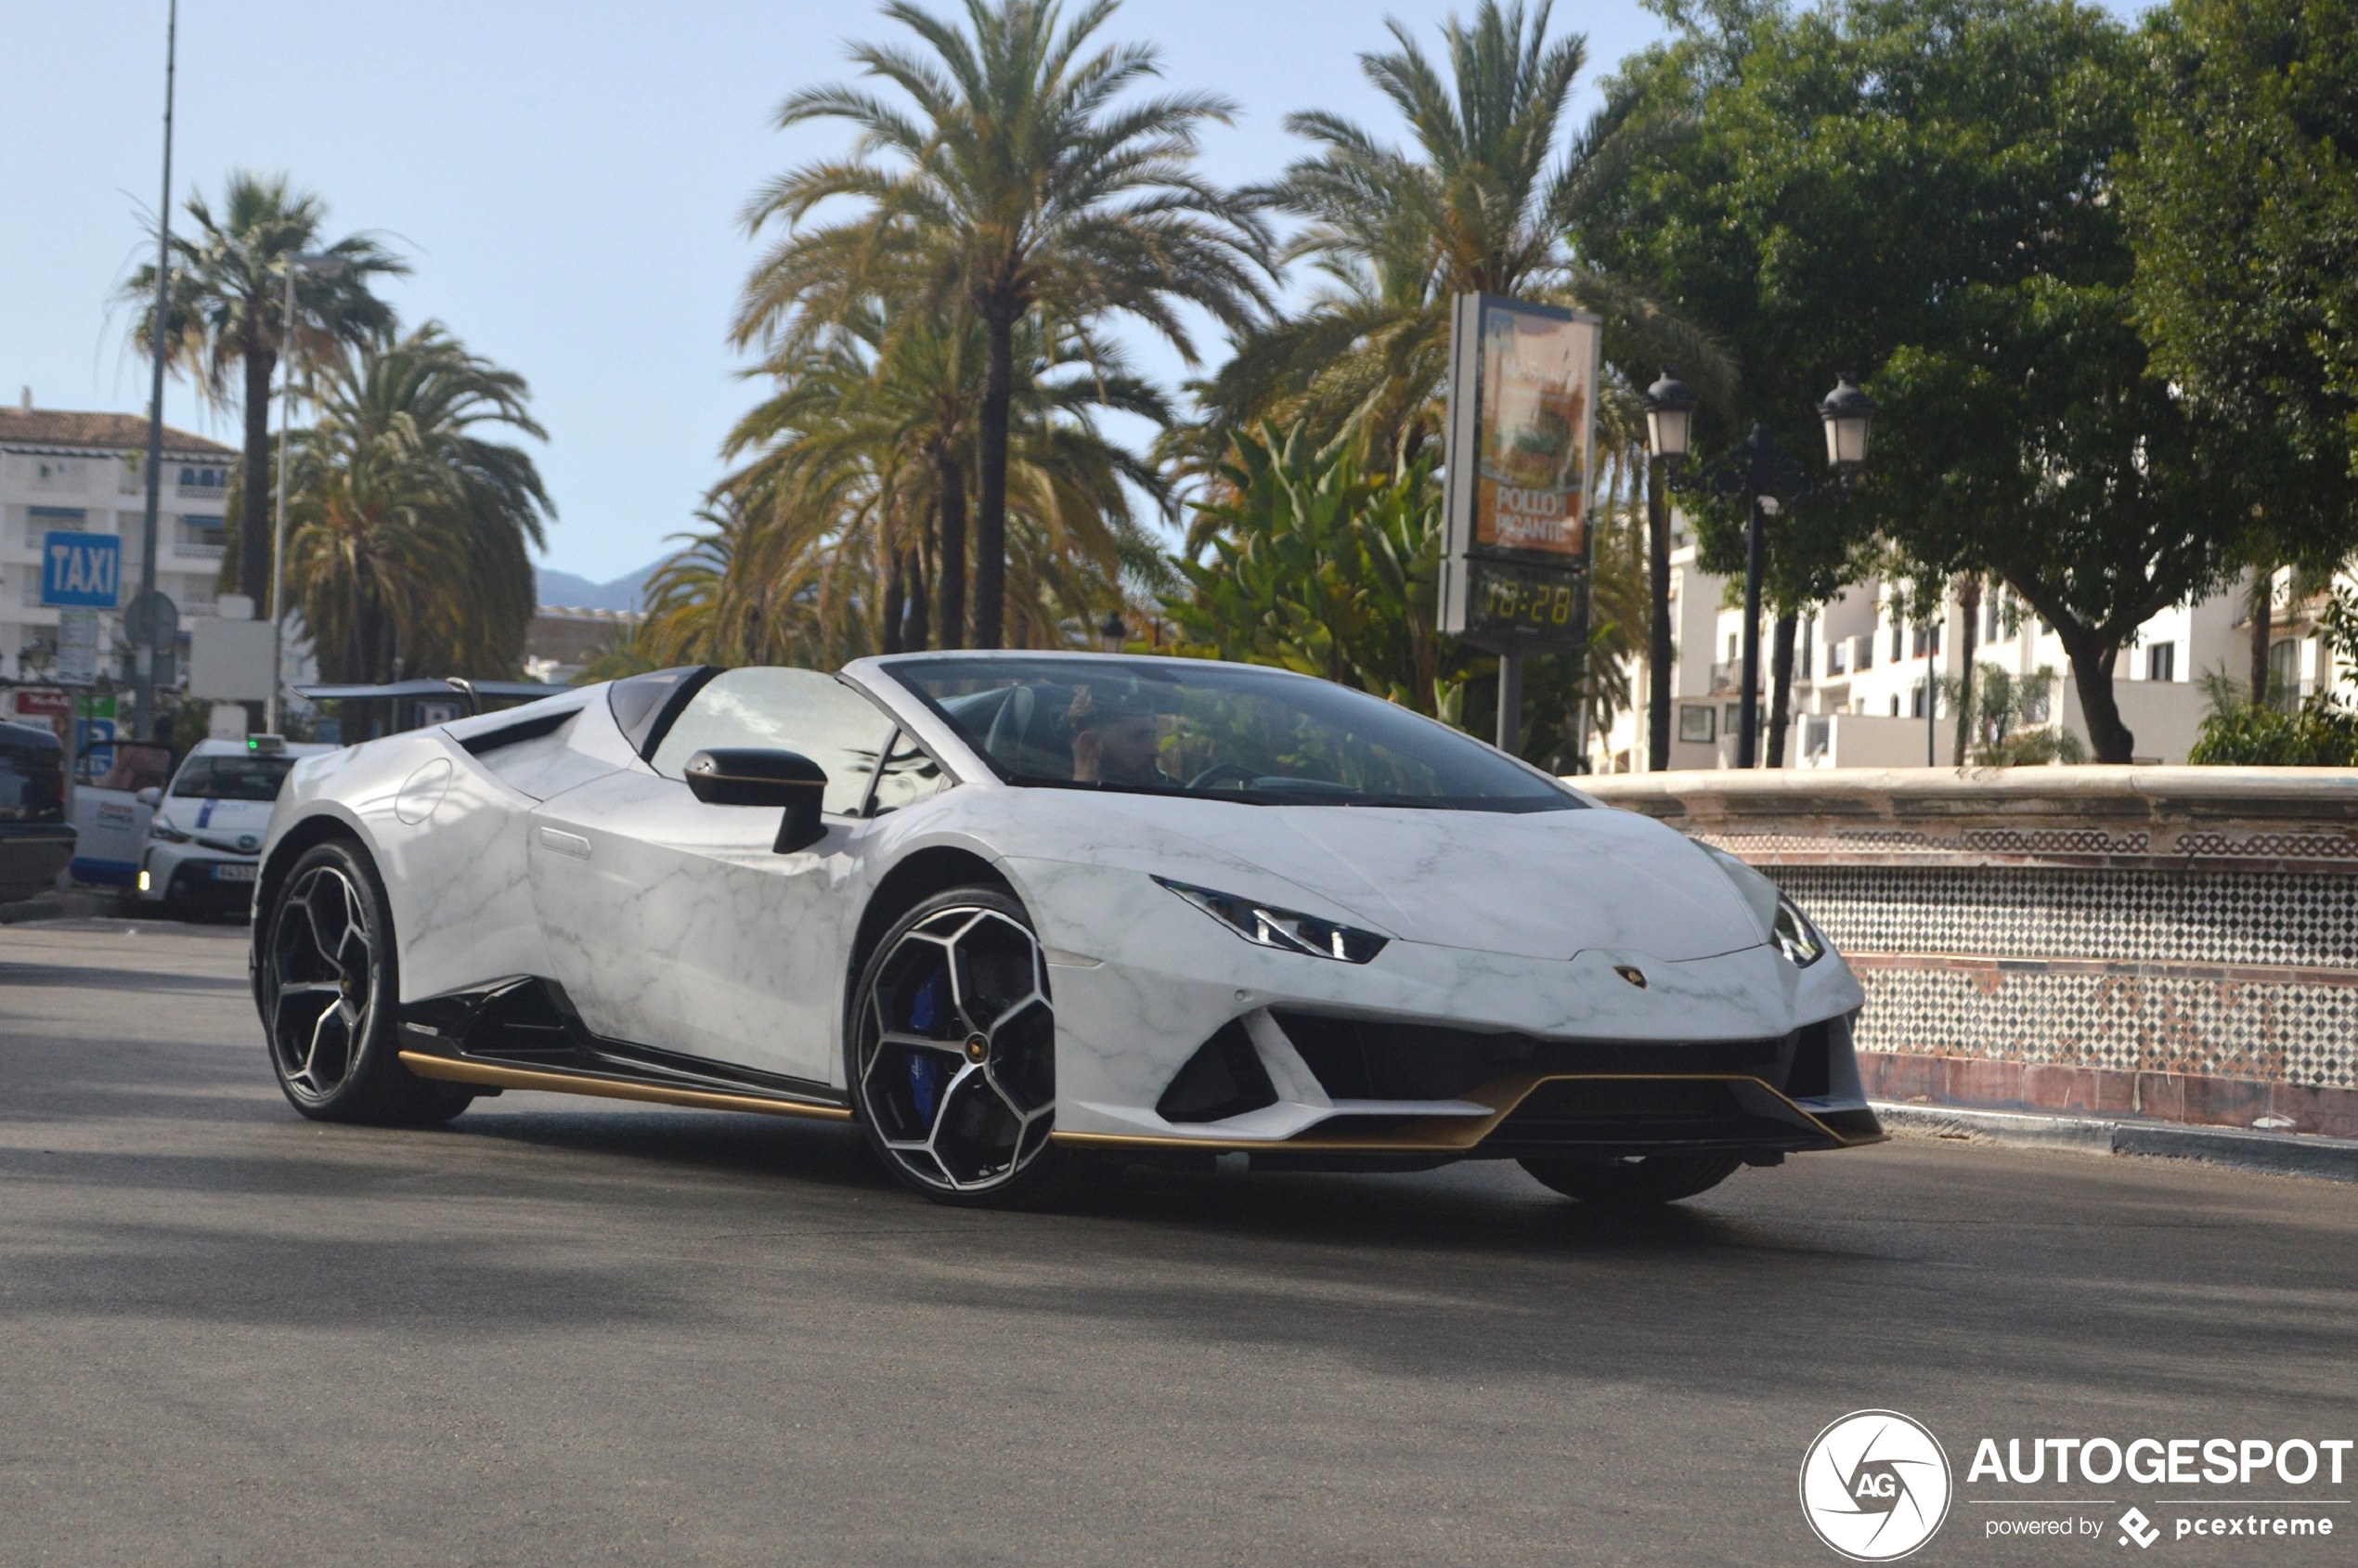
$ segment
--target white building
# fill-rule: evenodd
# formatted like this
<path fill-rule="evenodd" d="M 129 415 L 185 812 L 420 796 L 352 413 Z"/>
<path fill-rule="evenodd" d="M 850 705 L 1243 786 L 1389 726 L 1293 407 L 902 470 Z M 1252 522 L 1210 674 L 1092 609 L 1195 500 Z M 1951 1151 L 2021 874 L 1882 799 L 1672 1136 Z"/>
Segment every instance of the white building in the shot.
<path fill-rule="evenodd" d="M 58 610 L 42 605 L 42 538 L 51 532 L 113 534 L 122 538 L 122 602 L 127 604 L 141 582 L 148 420 L 142 415 L 35 409 L 28 389 L 19 408 L 0 408 L 0 680 L 6 682 L 5 718 L 16 714 L 15 687 L 42 685 L 56 658 Z M 157 587 L 175 603 L 181 618 L 180 671 L 185 678 L 190 620 L 214 614 L 218 576 L 227 538 L 227 495 L 238 451 L 225 445 L 167 426 L 158 532 Z M 99 657 L 102 667 L 114 668 L 121 616 L 106 612 L 99 616 Z"/>
<path fill-rule="evenodd" d="M 1925 766 L 1955 763 L 1951 696 L 1964 665 L 1964 610 L 1952 592 L 1936 619 L 1922 625 L 1907 616 L 1905 588 L 1872 581 L 1854 587 L 1801 622 L 1794 653 L 1792 720 L 1783 758 L 1787 767 Z M 2243 681 L 2249 668 L 2248 586 L 2240 583 L 2219 594 L 2155 616 L 2120 656 L 2115 677 L 2115 698 L 2140 762 L 2183 763 L 2209 707 L 2199 679 L 2215 668 Z M 1741 585 L 1697 568 L 1691 537 L 1676 537 L 1670 583 L 1674 639 L 1672 769 L 1733 767 L 1741 704 Z M 1990 583 L 1974 628 L 1973 662 L 2032 682 L 2031 713 L 2089 743 L 2079 699 L 2060 639 L 2002 585 Z M 2273 660 L 2298 696 L 2352 673 L 2334 669 L 2304 606 L 2289 604 L 2288 575 L 2280 578 Z M 1642 771 L 1647 768 L 1647 670 L 1641 658 L 1631 672 L 1635 709 L 1617 716 L 1596 751 L 1599 771 Z M 1764 617 L 1761 642 L 1761 758 L 1766 761 L 1774 624 Z M 1928 669 L 1946 682 L 1935 724 L 1927 724 L 1924 706 Z"/>

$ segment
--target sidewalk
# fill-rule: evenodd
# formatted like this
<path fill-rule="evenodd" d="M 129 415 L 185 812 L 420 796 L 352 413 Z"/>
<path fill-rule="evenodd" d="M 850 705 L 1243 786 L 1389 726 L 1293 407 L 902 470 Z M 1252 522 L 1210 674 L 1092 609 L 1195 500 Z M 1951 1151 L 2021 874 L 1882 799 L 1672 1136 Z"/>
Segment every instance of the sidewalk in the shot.
<path fill-rule="evenodd" d="M 1877 1116 L 1894 1135 L 1960 1140 L 2106 1155 L 2136 1155 L 2192 1159 L 2250 1170 L 2358 1183 L 2358 1140 L 2271 1133 L 2229 1127 L 2194 1125 L 2146 1120 L 2041 1115 L 1871 1101 Z"/>

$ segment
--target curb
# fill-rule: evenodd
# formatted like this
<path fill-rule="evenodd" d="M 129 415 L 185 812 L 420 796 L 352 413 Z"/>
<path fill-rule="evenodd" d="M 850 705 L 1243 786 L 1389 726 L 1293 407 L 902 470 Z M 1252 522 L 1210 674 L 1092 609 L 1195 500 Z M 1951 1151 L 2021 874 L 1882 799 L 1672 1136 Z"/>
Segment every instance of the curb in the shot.
<path fill-rule="evenodd" d="M 2292 1134 L 2148 1121 L 2044 1115 L 1872 1101 L 1871 1107 L 1888 1131 L 1900 1134 L 1990 1142 L 2010 1147 L 2056 1149 L 2103 1155 L 2130 1155 L 2188 1159 L 2261 1172 L 2358 1183 L 2358 1140 Z"/>

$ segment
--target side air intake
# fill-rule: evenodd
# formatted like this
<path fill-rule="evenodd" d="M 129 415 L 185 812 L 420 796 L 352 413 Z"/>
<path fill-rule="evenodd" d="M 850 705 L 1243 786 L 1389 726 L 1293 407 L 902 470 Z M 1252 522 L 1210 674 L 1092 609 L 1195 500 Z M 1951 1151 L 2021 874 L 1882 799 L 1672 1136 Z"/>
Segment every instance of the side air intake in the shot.
<path fill-rule="evenodd" d="M 1218 1121 L 1276 1104 L 1277 1095 L 1240 1020 L 1232 1020 L 1213 1034 L 1177 1071 L 1157 1104 L 1157 1110 L 1166 1121 L 1178 1123 L 1199 1123 Z"/>

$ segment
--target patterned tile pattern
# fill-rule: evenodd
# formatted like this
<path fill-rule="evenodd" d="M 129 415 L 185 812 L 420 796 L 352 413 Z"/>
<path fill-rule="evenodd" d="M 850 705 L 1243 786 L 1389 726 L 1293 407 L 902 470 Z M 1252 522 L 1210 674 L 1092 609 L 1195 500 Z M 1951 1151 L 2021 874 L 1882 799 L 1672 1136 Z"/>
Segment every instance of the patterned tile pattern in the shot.
<path fill-rule="evenodd" d="M 2201 1074 L 2342 1089 L 2358 1088 L 2358 987 L 2237 983 L 2170 977 L 2070 974 L 1978 974 L 1950 970 L 1870 969 L 1859 974 L 1868 997 L 1857 1041 L 1860 1050 L 1972 1057 L 2130 1071 Z"/>
<path fill-rule="evenodd" d="M 2240 872 L 2189 874 L 2149 871 L 2095 871 L 2013 867 L 1769 866 L 1766 870 L 1844 949 L 1871 952 L 2358 967 L 2358 884 L 2343 875 Z"/>
<path fill-rule="evenodd" d="M 2131 963 L 2260 965 L 2358 970 L 2358 885 L 2346 875 L 2257 872 L 2186 873 L 2023 867 L 1765 866 L 1846 952 L 2019 959 L 2093 959 Z M 1858 1043 L 1866 1050 L 2147 1072 L 2199 1074 L 2336 1088 L 2358 1088 L 2358 986 L 2218 978 L 2196 975 L 2001 971 L 1875 966 L 1859 972 L 1869 998 Z"/>

